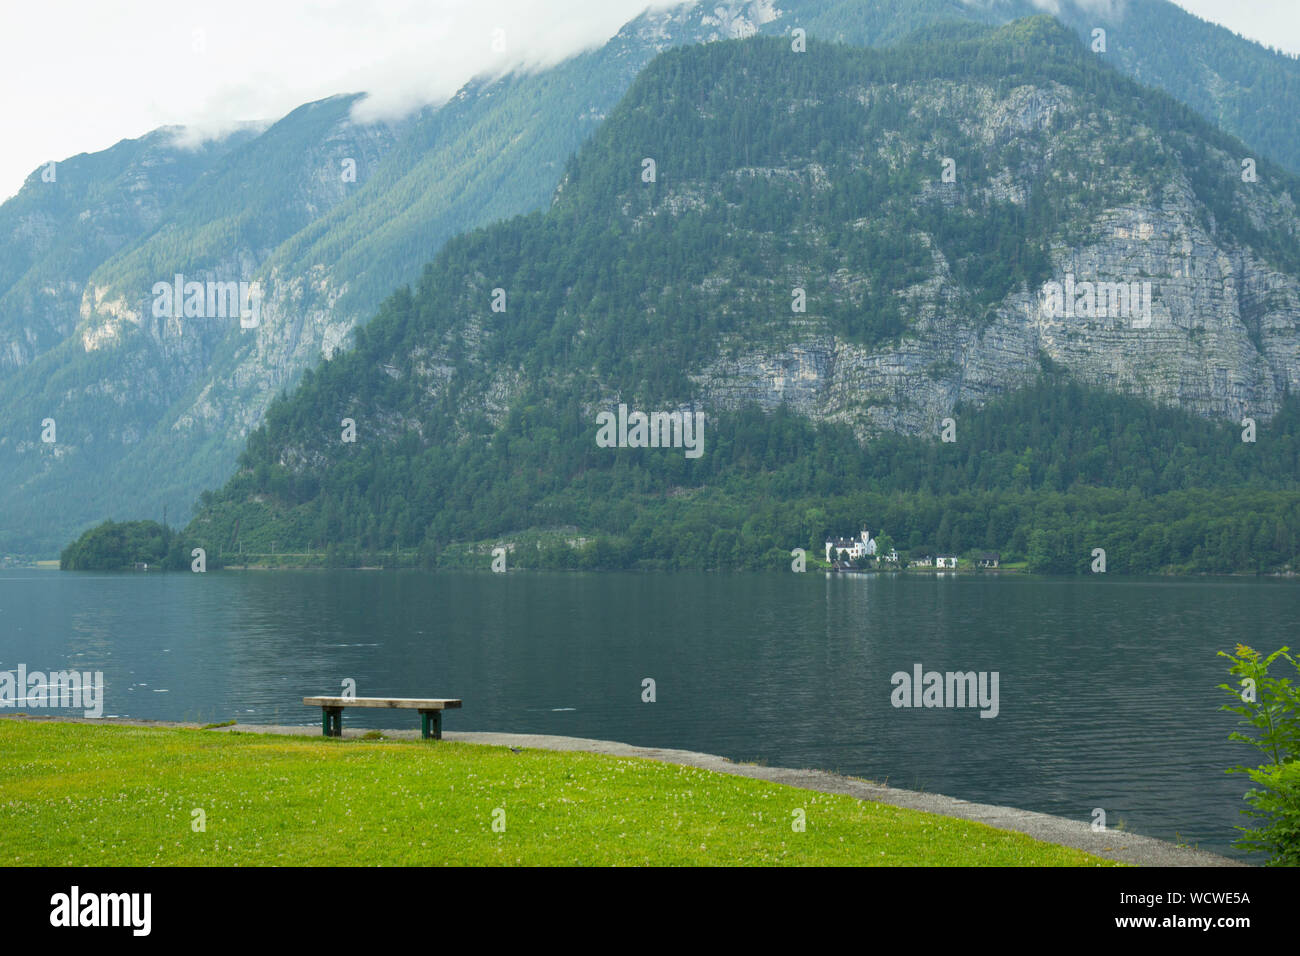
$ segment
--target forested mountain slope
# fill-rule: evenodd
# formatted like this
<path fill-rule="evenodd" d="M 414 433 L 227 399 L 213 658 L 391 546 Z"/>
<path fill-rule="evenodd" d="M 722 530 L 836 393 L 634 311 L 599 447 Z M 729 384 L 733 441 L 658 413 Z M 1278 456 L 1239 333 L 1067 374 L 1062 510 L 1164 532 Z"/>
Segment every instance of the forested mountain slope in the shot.
<path fill-rule="evenodd" d="M 0 293 L 0 419 L 12 423 L 0 446 L 0 551 L 48 553 L 77 528 L 112 514 L 186 514 L 198 490 L 223 482 L 273 397 L 346 342 L 351 329 L 369 320 L 391 289 L 412 281 L 445 241 L 459 232 L 547 205 L 567 159 L 598 127 L 642 67 L 661 51 L 684 44 L 807 30 L 813 56 L 826 37 L 866 47 L 891 44 L 918 28 L 946 21 L 999 23 L 1038 9 L 1027 0 L 785 0 L 712 1 L 646 12 L 604 45 L 544 71 L 475 80 L 450 101 L 390 125 L 352 122 L 353 95 L 307 104 L 227 158 L 221 148 L 176 159 L 195 168 L 169 185 L 129 179 L 82 199 L 72 170 L 58 181 L 71 228 L 16 215 L 12 252 L 0 253 L 0 276 L 8 267 L 27 276 L 12 294 Z M 1165 89 L 1247 141 L 1246 155 L 1300 169 L 1300 65 L 1192 17 L 1166 0 L 1120 0 L 1103 6 L 1061 0 L 1057 17 L 1091 45 L 1094 29 L 1106 31 L 1099 62 Z M 208 321 L 157 322 L 151 314 L 153 284 L 180 274 L 194 280 L 256 282 L 263 304 L 258 328 Z M 139 212 L 139 224 L 110 231 L 109 241 L 81 241 L 76 230 L 114 222 L 123 201 Z M 61 424 L 56 448 L 38 441 L 47 417 Z M 34 197 L 30 189 L 0 210 L 0 221 Z"/>
<path fill-rule="evenodd" d="M 787 39 L 757 39 L 670 51 L 658 57 L 567 169 L 551 209 L 462 235 L 446 245 L 414 291 L 398 291 L 348 350 L 314 371 L 251 438 L 238 475 L 205 505 L 187 533 L 217 553 L 274 537 L 282 548 L 409 550 L 432 562 L 447 560 L 449 546 L 499 535 L 571 527 L 565 541 L 623 539 L 622 561 L 678 559 L 648 516 L 677 531 L 709 512 L 722 547 L 685 549 L 706 564 L 762 512 L 801 546 L 827 528 L 799 523 L 821 495 L 858 502 L 864 494 L 1026 495 L 1015 515 L 946 546 L 1030 548 L 1030 530 L 1073 535 L 1076 525 L 1038 513 L 1048 496 L 1070 490 L 1070 507 L 1095 525 L 1119 509 L 1154 507 L 1169 525 L 1194 519 L 1198 488 L 1261 489 L 1247 535 L 1265 525 L 1278 547 L 1269 567 L 1290 561 L 1296 521 L 1294 419 L 1284 409 L 1300 375 L 1297 179 L 1263 161 L 1253 182 L 1242 180 L 1242 146 L 1180 104 L 1109 71 L 1065 29 L 1042 16 L 995 30 L 942 26 L 897 49 L 871 52 L 832 45 L 797 54 Z M 596 442 L 598 415 L 623 403 L 631 409 L 704 412 L 704 454 L 694 460 L 679 448 L 606 449 Z M 1136 287 L 1132 311 L 1055 312 L 1045 288 L 1076 279 Z M 955 507 L 947 530 L 908 530 L 936 547 L 988 500 Z M 1009 394 L 1027 387 L 1053 412 L 1044 430 Z M 1019 434 L 1068 434 L 1066 445 L 997 439 L 992 420 Z M 1040 566 L 1074 553 L 1069 544 L 1037 540 Z M 1241 442 L 1241 418 L 1255 418 L 1266 441 Z M 753 531 L 760 556 L 780 547 L 770 530 Z M 1142 440 L 1175 453 L 1168 463 L 1134 448 Z M 1173 550 L 1158 566 L 1192 562 L 1191 550 Z M 553 561 L 585 552 L 564 542 Z M 940 442 L 949 418 L 957 441 Z"/>

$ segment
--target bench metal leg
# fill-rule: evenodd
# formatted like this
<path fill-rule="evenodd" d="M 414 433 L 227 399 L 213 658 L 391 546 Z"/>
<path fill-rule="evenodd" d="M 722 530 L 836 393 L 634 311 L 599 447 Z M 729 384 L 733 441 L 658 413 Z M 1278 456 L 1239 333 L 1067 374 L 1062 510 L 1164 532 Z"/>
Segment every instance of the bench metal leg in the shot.
<path fill-rule="evenodd" d="M 343 709 L 339 707 L 322 707 L 322 730 L 324 736 L 342 737 L 341 717 Z"/>
<path fill-rule="evenodd" d="M 425 739 L 441 739 L 441 722 L 442 710 L 421 710 L 422 736 Z"/>

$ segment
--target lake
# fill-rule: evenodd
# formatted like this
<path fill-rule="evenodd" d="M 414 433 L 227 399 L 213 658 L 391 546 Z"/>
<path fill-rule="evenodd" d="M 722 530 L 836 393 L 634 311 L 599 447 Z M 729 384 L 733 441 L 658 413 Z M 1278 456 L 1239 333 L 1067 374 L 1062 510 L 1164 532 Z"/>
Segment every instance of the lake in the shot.
<path fill-rule="evenodd" d="M 958 575 L 311 572 L 306 571 L 114 574 L 0 571 L 0 669 L 103 671 L 105 717 L 319 725 L 319 710 L 301 706 L 302 696 L 341 692 L 343 679 L 354 679 L 358 696 L 443 696 L 464 698 L 464 709 L 447 714 L 444 729 L 563 734 L 717 753 L 738 760 L 836 771 L 908 788 L 1090 820 L 1098 806 L 1112 825 L 1229 854 L 1248 780 L 1222 772 L 1231 765 L 1257 762 L 1254 749 L 1227 740 L 1237 718 L 1220 711 L 1227 671 L 1217 653 L 1243 642 L 1267 652 L 1295 642 L 1300 586 L 1291 582 L 1248 579 L 1037 578 L 1012 575 Z M 979 707 L 895 707 L 894 673 L 912 674 L 917 664 L 927 671 L 998 674 L 997 716 L 983 718 Z M 356 710 L 344 716 L 352 727 L 418 727 L 415 713 Z M 654 702 L 642 701 L 646 678 L 654 681 Z"/>

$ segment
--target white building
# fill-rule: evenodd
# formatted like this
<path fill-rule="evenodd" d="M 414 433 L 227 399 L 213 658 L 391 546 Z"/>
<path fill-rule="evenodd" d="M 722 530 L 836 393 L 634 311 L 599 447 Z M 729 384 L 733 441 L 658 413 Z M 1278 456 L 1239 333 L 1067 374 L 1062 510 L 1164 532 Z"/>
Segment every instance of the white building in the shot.
<path fill-rule="evenodd" d="M 955 569 L 957 566 L 958 558 L 954 555 L 940 555 L 936 557 L 936 567 L 941 568 L 948 568 Z"/>
<path fill-rule="evenodd" d="M 870 537 L 868 530 L 864 527 L 857 539 L 849 538 L 827 539 L 826 544 L 826 559 L 829 564 L 838 561 L 853 561 L 865 556 L 875 556 L 877 549 L 877 542 Z"/>

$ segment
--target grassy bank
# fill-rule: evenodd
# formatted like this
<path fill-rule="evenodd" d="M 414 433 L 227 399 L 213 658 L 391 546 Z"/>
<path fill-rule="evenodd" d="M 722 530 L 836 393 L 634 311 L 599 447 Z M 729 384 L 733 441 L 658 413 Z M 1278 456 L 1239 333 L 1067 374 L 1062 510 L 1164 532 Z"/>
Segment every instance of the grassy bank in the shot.
<path fill-rule="evenodd" d="M 677 865 L 686 864 L 903 865 L 1090 865 L 1107 863 L 1085 853 L 963 821 L 697 769 L 638 759 L 442 742 L 338 740 L 171 729 L 0 720 L 0 865 L 489 865 L 508 864 Z M 807 829 L 794 830 L 795 810 L 803 811 Z M 196 829 L 200 809 L 205 830 Z"/>

